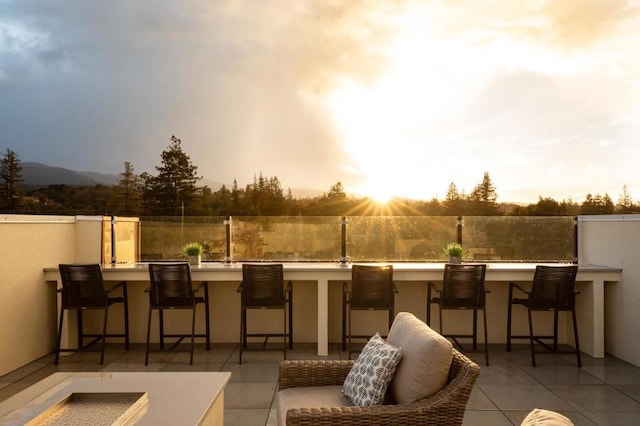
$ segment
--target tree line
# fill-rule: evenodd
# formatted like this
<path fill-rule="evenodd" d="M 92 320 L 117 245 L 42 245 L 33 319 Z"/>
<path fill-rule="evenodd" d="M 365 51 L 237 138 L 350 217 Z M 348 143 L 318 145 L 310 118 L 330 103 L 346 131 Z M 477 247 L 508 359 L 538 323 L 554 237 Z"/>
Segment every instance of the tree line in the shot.
<path fill-rule="evenodd" d="M 253 182 L 240 189 L 235 178 L 230 188 L 225 185 L 215 191 L 207 186 L 199 186 L 198 168 L 182 148 L 182 140 L 172 135 L 169 146 L 161 153 L 161 162 L 155 169 L 155 175 L 145 172 L 136 175 L 133 163 L 126 161 L 117 185 L 72 186 L 58 184 L 36 189 L 26 190 L 22 185 L 20 157 L 14 150 L 7 149 L 0 161 L 0 211 L 4 213 L 141 216 L 279 216 L 301 215 L 306 216 L 341 215 L 364 216 L 368 215 L 487 216 L 511 215 L 522 216 L 562 216 L 640 213 L 640 205 L 634 203 L 625 184 L 616 204 L 608 194 L 588 194 L 582 203 L 564 200 L 559 202 L 549 197 L 540 196 L 537 202 L 525 205 L 498 202 L 498 192 L 487 171 L 469 195 L 458 190 L 454 182 L 450 184 L 444 200 L 434 199 L 427 201 L 394 199 L 383 206 L 368 198 L 349 197 L 340 181 L 333 185 L 319 197 L 295 198 L 290 188 L 285 191 L 277 176 L 269 177 L 259 173 L 253 177 Z"/>

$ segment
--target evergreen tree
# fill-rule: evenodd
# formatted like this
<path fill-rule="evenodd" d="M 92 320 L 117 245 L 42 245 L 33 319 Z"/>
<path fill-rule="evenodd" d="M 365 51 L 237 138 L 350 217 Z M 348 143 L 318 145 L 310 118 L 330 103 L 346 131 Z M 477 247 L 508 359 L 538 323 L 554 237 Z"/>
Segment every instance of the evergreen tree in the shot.
<path fill-rule="evenodd" d="M 171 214 L 178 215 L 182 206 L 188 206 L 196 193 L 196 182 L 202 178 L 197 176 L 197 167 L 192 164 L 190 158 L 182 149 L 180 139 L 172 135 L 170 147 L 162 152 L 162 164 L 155 167 L 159 174 L 151 180 L 151 190 L 156 204 L 159 208 L 160 214 Z"/>
<path fill-rule="evenodd" d="M 623 185 L 622 192 L 618 199 L 618 202 L 615 210 L 619 213 L 626 214 L 634 212 L 634 204 L 632 199 L 629 193 L 627 185 Z"/>
<path fill-rule="evenodd" d="M 17 208 L 19 196 L 21 192 L 19 185 L 22 180 L 20 175 L 22 168 L 20 164 L 19 154 L 8 148 L 0 162 L 0 177 L 2 180 L 1 193 L 1 204 L 9 211 L 15 211 Z"/>
<path fill-rule="evenodd" d="M 445 214 L 454 216 L 463 214 L 464 206 L 464 201 L 462 197 L 459 192 L 455 183 L 451 182 L 448 189 L 444 202 L 443 202 Z"/>
<path fill-rule="evenodd" d="M 144 172 L 139 175 L 140 183 L 140 189 L 142 197 L 142 214 L 147 215 L 151 214 L 151 209 L 154 203 L 153 189 L 154 183 L 154 177 L 146 172 Z"/>
<path fill-rule="evenodd" d="M 484 172 L 483 180 L 480 184 L 476 185 L 469 197 L 469 201 L 471 202 L 472 210 L 471 214 L 480 215 L 494 215 L 498 214 L 497 193 L 495 188 L 489 176 L 489 172 Z"/>
<path fill-rule="evenodd" d="M 614 205 L 609 195 L 605 193 L 604 197 L 597 193 L 594 197 L 590 192 L 586 197 L 580 208 L 580 214 L 587 215 L 595 215 L 612 214 L 614 211 Z"/>
<path fill-rule="evenodd" d="M 266 178 L 261 172 L 259 175 L 254 177 L 254 184 L 247 185 L 245 193 L 245 200 L 247 204 L 248 214 L 253 215 L 280 215 L 285 214 L 286 210 L 285 195 L 279 180 L 276 176 Z"/>
<path fill-rule="evenodd" d="M 234 178 L 231 190 L 231 210 L 228 214 L 238 214 L 241 210 L 241 191 L 238 186 L 237 180 Z"/>
<path fill-rule="evenodd" d="M 341 182 L 337 182 L 337 183 L 331 186 L 329 191 L 327 195 L 326 196 L 327 200 L 332 201 L 341 201 L 346 200 L 347 196 L 345 192 L 343 186 Z"/>
<path fill-rule="evenodd" d="M 140 200 L 140 193 L 141 185 L 140 178 L 135 173 L 133 165 L 127 161 L 124 164 L 124 171 L 120 175 L 121 177 L 118 183 L 119 190 L 122 197 L 123 208 L 122 213 L 128 215 L 136 214 L 138 212 Z"/>

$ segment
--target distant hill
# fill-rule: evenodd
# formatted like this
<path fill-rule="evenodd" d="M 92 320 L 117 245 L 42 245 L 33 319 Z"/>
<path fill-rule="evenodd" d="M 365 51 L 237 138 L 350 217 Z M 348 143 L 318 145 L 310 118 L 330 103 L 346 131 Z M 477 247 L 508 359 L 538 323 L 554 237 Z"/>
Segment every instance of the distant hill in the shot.
<path fill-rule="evenodd" d="M 49 166 L 40 163 L 30 162 L 21 162 L 22 169 L 21 174 L 23 180 L 22 184 L 27 188 L 45 187 L 50 185 L 59 184 L 70 185 L 74 186 L 87 185 L 91 186 L 99 184 L 112 185 L 117 184 L 120 175 L 114 175 L 91 172 L 83 172 L 71 170 L 65 168 Z"/>
<path fill-rule="evenodd" d="M 77 171 L 59 167 L 55 167 L 35 162 L 21 162 L 21 166 L 22 186 L 27 189 L 34 189 L 58 184 L 62 185 L 79 186 L 94 186 L 99 184 L 108 185 L 117 185 L 120 178 L 120 174 L 107 174 L 92 172 Z M 291 190 L 294 196 L 300 198 L 310 198 L 322 195 L 324 191 L 313 189 L 296 189 L 292 188 Z M 201 179 L 196 186 L 207 186 L 215 192 L 224 184 L 205 179 Z M 232 185 L 227 183 L 227 188 L 230 189 Z M 287 191 L 288 187 L 283 189 Z"/>

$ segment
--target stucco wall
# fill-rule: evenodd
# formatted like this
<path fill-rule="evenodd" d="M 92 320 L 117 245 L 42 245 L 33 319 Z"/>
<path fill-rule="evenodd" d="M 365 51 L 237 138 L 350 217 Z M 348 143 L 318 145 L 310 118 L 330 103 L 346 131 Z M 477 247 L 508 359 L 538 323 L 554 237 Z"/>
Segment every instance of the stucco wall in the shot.
<path fill-rule="evenodd" d="M 579 259 L 580 263 L 588 263 L 622 268 L 622 281 L 618 283 L 606 283 L 605 288 L 605 352 L 640 367 L 640 342 L 637 329 L 640 322 L 640 215 L 610 215 L 606 216 L 582 216 L 578 218 Z"/>
<path fill-rule="evenodd" d="M 56 317 L 55 288 L 45 286 L 42 268 L 46 265 L 55 265 L 61 262 L 72 262 L 74 258 L 75 218 L 67 216 L 45 216 L 1 215 L 0 220 L 0 298 L 0 321 L 4 324 L 0 329 L 0 376 L 5 374 L 51 352 L 55 344 Z"/>

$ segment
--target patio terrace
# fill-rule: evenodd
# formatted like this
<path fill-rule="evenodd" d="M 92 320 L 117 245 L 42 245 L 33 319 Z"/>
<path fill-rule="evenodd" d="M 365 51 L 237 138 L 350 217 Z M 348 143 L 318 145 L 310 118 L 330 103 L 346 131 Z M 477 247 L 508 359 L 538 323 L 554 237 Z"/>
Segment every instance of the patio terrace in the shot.
<path fill-rule="evenodd" d="M 0 218 L 0 298 L 7 301 L 0 312 L 0 321 L 8 326 L 0 328 L 3 349 L 0 353 L 0 401 L 57 371 L 231 371 L 232 378 L 225 394 L 225 424 L 274 424 L 273 399 L 276 391 L 277 365 L 281 358 L 281 352 L 248 352 L 245 365 L 238 365 L 235 341 L 238 329 L 227 322 L 219 331 L 232 337 L 214 341 L 211 352 L 198 349 L 193 366 L 189 366 L 185 354 L 167 355 L 152 354 L 150 366 L 144 367 L 144 347 L 138 339 L 132 350 L 126 353 L 118 343 L 108 346 L 105 366 L 98 365 L 98 354 L 89 352 L 73 354 L 64 358 L 59 366 L 54 366 L 52 351 L 55 345 L 57 311 L 54 288 L 44 280 L 43 269 L 61 263 L 104 262 L 111 248 L 103 236 L 104 217 L 38 217 L 9 215 Z M 536 407 L 552 409 L 565 413 L 577 424 L 628 425 L 640 423 L 640 343 L 636 337 L 638 320 L 637 301 L 640 296 L 640 266 L 636 259 L 640 237 L 640 215 L 584 218 L 579 221 L 578 262 L 621 268 L 621 281 L 604 287 L 605 358 L 592 358 L 583 353 L 583 368 L 576 368 L 574 356 L 539 356 L 539 367 L 531 367 L 527 345 L 518 345 L 511 354 L 505 351 L 505 345 L 491 336 L 491 367 L 483 366 L 483 354 L 470 354 L 481 366 L 481 374 L 469 403 L 465 424 L 474 425 L 518 424 L 529 410 Z M 316 342 L 297 342 L 288 358 L 318 358 Z M 330 335 L 329 358 L 347 357 L 338 348 Z M 235 320 L 238 315 L 235 304 L 231 309 Z M 234 293 L 237 283 L 232 283 L 230 291 Z M 505 326 L 499 317 L 497 323 Z M 499 329 L 491 326 L 501 336 Z"/>
<path fill-rule="evenodd" d="M 600 360 L 583 354 L 583 368 L 575 367 L 575 355 L 538 355 L 538 367 L 531 367 L 528 345 L 515 345 L 511 353 L 507 353 L 504 345 L 495 344 L 490 346 L 491 366 L 483 365 L 483 353 L 466 354 L 481 366 L 481 372 L 467 407 L 464 424 L 471 426 L 493 425 L 518 425 L 531 409 L 541 407 L 558 411 L 570 418 L 577 425 L 640 425 L 640 369 L 610 355 Z M 121 344 L 110 344 L 107 348 L 104 367 L 98 364 L 99 353 L 92 351 L 75 353 L 62 358 L 59 366 L 53 365 L 53 355 L 47 355 L 0 378 L 0 400 L 4 400 L 54 372 L 63 371 L 102 372 L 179 371 L 223 371 L 232 373 L 231 381 L 226 388 L 224 416 L 226 426 L 276 425 L 275 397 L 277 385 L 278 364 L 282 357 L 282 352 L 246 352 L 242 365 L 238 364 L 237 344 L 214 344 L 208 353 L 202 345 L 197 345 L 193 366 L 188 365 L 188 353 L 151 354 L 150 365 L 144 367 L 144 345 L 137 344 L 127 353 Z M 288 355 L 288 359 L 317 359 L 316 350 L 314 344 L 296 344 Z M 339 351 L 339 345 L 331 344 L 329 359 L 346 358 L 346 353 Z"/>

